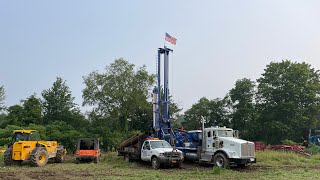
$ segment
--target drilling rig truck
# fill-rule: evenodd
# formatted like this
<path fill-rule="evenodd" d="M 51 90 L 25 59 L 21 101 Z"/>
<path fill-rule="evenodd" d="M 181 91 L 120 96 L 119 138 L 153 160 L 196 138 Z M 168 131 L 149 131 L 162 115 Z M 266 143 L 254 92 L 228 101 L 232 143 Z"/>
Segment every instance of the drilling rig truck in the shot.
<path fill-rule="evenodd" d="M 184 159 L 197 161 L 200 163 L 209 163 L 219 167 L 228 168 L 232 165 L 245 166 L 251 165 L 251 164 L 256 162 L 254 143 L 246 140 L 239 139 L 238 132 L 230 128 L 222 127 L 212 127 L 204 128 L 204 118 L 201 116 L 203 124 L 201 130 L 186 131 L 172 130 L 171 125 L 171 119 L 169 113 L 169 53 L 173 51 L 165 46 L 163 48 L 159 48 L 158 51 L 157 74 L 157 85 L 153 91 L 153 130 L 154 137 L 165 140 L 178 149 L 182 151 L 184 155 Z M 164 68 L 163 66 L 164 83 L 161 87 L 161 58 L 162 53 L 164 57 Z"/>

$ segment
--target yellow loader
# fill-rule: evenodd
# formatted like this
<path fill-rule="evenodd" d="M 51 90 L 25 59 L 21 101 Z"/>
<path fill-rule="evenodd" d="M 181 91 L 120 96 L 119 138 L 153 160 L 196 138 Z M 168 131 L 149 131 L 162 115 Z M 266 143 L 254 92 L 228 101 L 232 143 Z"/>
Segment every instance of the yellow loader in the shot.
<path fill-rule="evenodd" d="M 55 162 L 60 163 L 64 160 L 64 157 L 66 153 L 66 149 L 62 146 L 57 143 L 57 141 L 47 141 L 41 140 L 39 132 L 35 130 L 13 130 L 14 135 L 12 139 L 12 143 L 8 147 L 4 153 L 4 163 L 7 165 L 11 165 L 15 163 L 21 163 L 26 160 L 30 161 L 32 165 L 37 166 L 43 166 L 47 163 L 50 158 L 54 159 Z"/>

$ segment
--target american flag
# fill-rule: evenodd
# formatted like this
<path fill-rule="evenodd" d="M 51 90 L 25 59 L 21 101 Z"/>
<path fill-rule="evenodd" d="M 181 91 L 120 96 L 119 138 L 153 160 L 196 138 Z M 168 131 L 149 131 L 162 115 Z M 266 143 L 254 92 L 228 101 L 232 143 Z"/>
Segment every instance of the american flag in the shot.
<path fill-rule="evenodd" d="M 166 32 L 165 39 L 165 40 L 169 42 L 174 45 L 176 45 L 176 43 L 177 39 L 171 36 L 167 33 Z"/>

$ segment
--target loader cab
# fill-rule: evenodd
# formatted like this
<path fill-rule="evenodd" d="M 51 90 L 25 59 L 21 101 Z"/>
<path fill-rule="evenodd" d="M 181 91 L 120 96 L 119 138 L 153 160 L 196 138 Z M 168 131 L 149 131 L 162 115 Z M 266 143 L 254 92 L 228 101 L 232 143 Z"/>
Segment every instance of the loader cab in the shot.
<path fill-rule="evenodd" d="M 23 141 L 39 141 L 41 140 L 39 132 L 35 130 L 16 130 L 15 129 L 14 134 L 12 138 L 12 144 L 16 143 L 14 142 Z"/>

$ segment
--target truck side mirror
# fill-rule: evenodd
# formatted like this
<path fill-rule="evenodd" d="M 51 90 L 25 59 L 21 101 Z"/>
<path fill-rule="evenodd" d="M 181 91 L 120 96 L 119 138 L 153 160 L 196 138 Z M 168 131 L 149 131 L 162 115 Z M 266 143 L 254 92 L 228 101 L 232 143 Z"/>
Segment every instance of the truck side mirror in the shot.
<path fill-rule="evenodd" d="M 235 138 L 239 138 L 239 130 L 234 130 L 233 135 Z"/>

